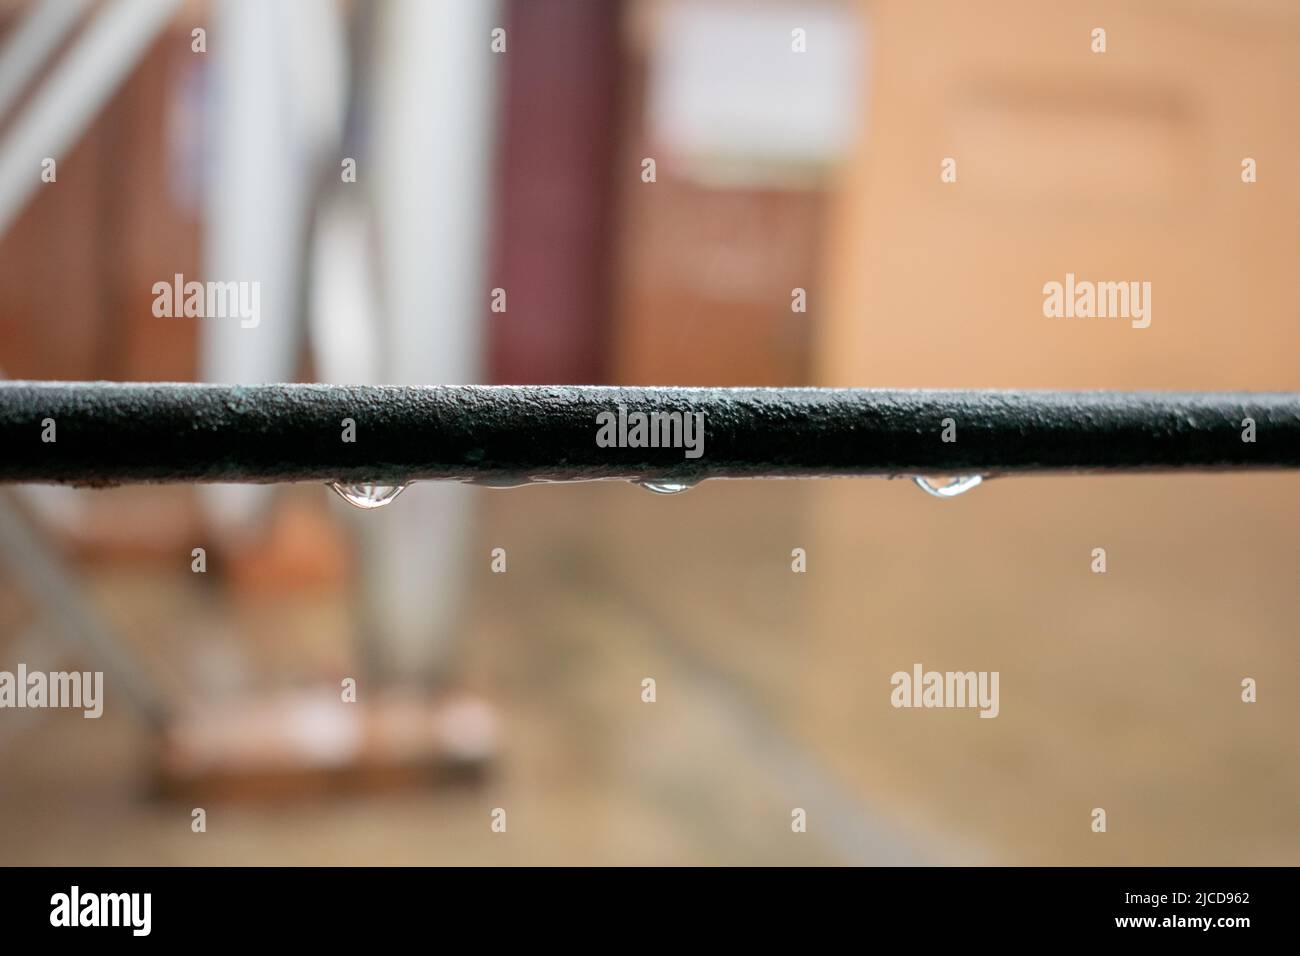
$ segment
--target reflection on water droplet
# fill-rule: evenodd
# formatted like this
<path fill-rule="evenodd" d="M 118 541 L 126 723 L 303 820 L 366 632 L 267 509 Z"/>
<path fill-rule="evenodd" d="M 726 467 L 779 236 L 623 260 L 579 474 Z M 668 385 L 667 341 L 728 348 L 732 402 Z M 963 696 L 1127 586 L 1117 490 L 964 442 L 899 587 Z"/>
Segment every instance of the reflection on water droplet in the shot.
<path fill-rule="evenodd" d="M 981 484 L 984 480 L 982 475 L 971 475 L 954 478 L 946 484 L 937 486 L 931 483 L 927 478 L 920 476 L 914 478 L 915 483 L 928 494 L 940 498 L 951 498 L 962 494 Z"/>
<path fill-rule="evenodd" d="M 656 494 L 668 495 L 681 493 L 690 489 L 693 485 L 689 483 L 655 482 L 646 481 L 636 482 L 640 486 Z"/>
<path fill-rule="evenodd" d="M 329 486 L 343 499 L 355 507 L 365 510 L 373 510 L 387 505 L 407 488 L 408 484 L 390 485 L 366 484 L 346 484 L 335 482 Z"/>

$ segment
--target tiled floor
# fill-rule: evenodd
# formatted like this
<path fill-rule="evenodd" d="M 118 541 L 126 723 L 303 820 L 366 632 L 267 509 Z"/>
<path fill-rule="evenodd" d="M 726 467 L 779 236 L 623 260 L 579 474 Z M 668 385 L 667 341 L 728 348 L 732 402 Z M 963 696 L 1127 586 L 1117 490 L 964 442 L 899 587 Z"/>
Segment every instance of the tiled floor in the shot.
<path fill-rule="evenodd" d="M 208 832 L 190 833 L 190 808 L 147 797 L 150 739 L 121 708 L 94 722 L 61 711 L 16 725 L 0 711 L 0 863 L 819 863 L 823 862 L 1300 863 L 1300 748 L 1296 747 L 1300 552 L 1293 476 L 1000 479 L 954 501 L 934 501 L 902 482 L 714 482 L 672 498 L 612 484 L 475 492 L 476 518 L 466 556 L 468 587 L 454 652 L 453 683 L 490 699 L 503 718 L 502 754 L 485 783 L 277 802 L 222 802 L 208 806 Z M 86 570 L 95 601 L 171 690 L 220 694 L 333 679 L 352 655 L 351 593 L 336 588 L 229 598 L 226 589 L 188 574 L 119 563 Z M 891 708 L 889 675 L 916 662 L 941 670 L 999 670 L 1001 714 L 983 721 L 972 712 Z M 492 575 L 485 555 L 496 545 L 508 549 L 509 572 Z M 25 617 L 9 593 L 0 621 L 12 629 Z M 1240 703 L 1241 677 L 1258 679 L 1259 703 Z M 1090 572 L 1091 549 L 1107 547 L 1108 573 Z M 492 808 L 507 808 L 507 833 L 490 831 Z M 1090 832 L 1092 808 L 1107 809 L 1107 833 Z M 791 573 L 791 550 L 806 549 L 808 573 Z M 808 833 L 790 832 L 794 807 L 807 810 Z M 656 703 L 641 702 L 643 678 L 656 680 Z M 9 666 L 10 643 L 0 643 L 0 668 Z"/>

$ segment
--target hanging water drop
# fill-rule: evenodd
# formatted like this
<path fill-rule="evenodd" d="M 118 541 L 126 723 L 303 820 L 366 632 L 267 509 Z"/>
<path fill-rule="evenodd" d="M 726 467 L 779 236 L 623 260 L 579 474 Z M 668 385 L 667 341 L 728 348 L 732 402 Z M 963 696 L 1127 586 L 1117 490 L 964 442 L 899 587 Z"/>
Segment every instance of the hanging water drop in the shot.
<path fill-rule="evenodd" d="M 347 484 L 335 482 L 329 486 L 343 499 L 355 507 L 365 510 L 373 510 L 387 505 L 407 488 L 407 484 L 390 485 L 368 484 Z"/>
<path fill-rule="evenodd" d="M 678 494 L 689 490 L 693 485 L 688 483 L 640 481 L 635 483 L 640 486 L 656 494 L 667 495 Z"/>
<path fill-rule="evenodd" d="M 982 475 L 968 475 L 954 478 L 944 485 L 935 485 L 923 476 L 915 476 L 914 481 L 925 492 L 930 495 L 941 498 L 951 498 L 962 494 L 980 485 L 984 479 Z"/>

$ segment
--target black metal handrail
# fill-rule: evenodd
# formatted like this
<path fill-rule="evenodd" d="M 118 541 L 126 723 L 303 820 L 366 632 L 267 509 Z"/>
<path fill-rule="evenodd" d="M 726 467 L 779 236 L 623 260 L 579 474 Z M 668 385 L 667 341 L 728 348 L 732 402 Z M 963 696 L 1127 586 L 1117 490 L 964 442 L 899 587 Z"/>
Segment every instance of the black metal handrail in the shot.
<path fill-rule="evenodd" d="M 346 386 L 311 384 L 242 385 L 16 381 L 0 383 L 0 481 L 112 485 L 133 482 L 239 482 L 460 480 L 490 484 L 618 478 L 687 483 L 712 478 L 1006 474 L 1051 472 L 1300 468 L 1300 393 L 976 391 L 761 388 L 633 388 L 594 386 Z M 670 447 L 638 447 L 628 426 L 599 442 L 600 422 L 632 422 L 651 416 Z M 677 442 L 669 413 L 703 416 L 702 445 L 694 458 Z"/>

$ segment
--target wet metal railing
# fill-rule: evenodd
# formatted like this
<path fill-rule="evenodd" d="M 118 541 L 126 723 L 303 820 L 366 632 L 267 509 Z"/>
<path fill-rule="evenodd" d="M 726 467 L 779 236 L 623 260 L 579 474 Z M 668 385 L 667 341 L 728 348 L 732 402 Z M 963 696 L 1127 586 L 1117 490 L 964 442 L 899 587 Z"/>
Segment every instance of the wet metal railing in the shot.
<path fill-rule="evenodd" d="M 675 487 L 713 478 L 969 475 L 1102 471 L 1273 469 L 1300 467 L 1300 393 L 973 391 L 834 389 L 631 388 L 596 386 L 393 386 L 156 384 L 15 381 L 0 383 L 0 481 L 104 486 L 135 482 L 378 482 L 394 486 L 421 479 L 461 480 L 489 485 L 620 478 Z"/>

